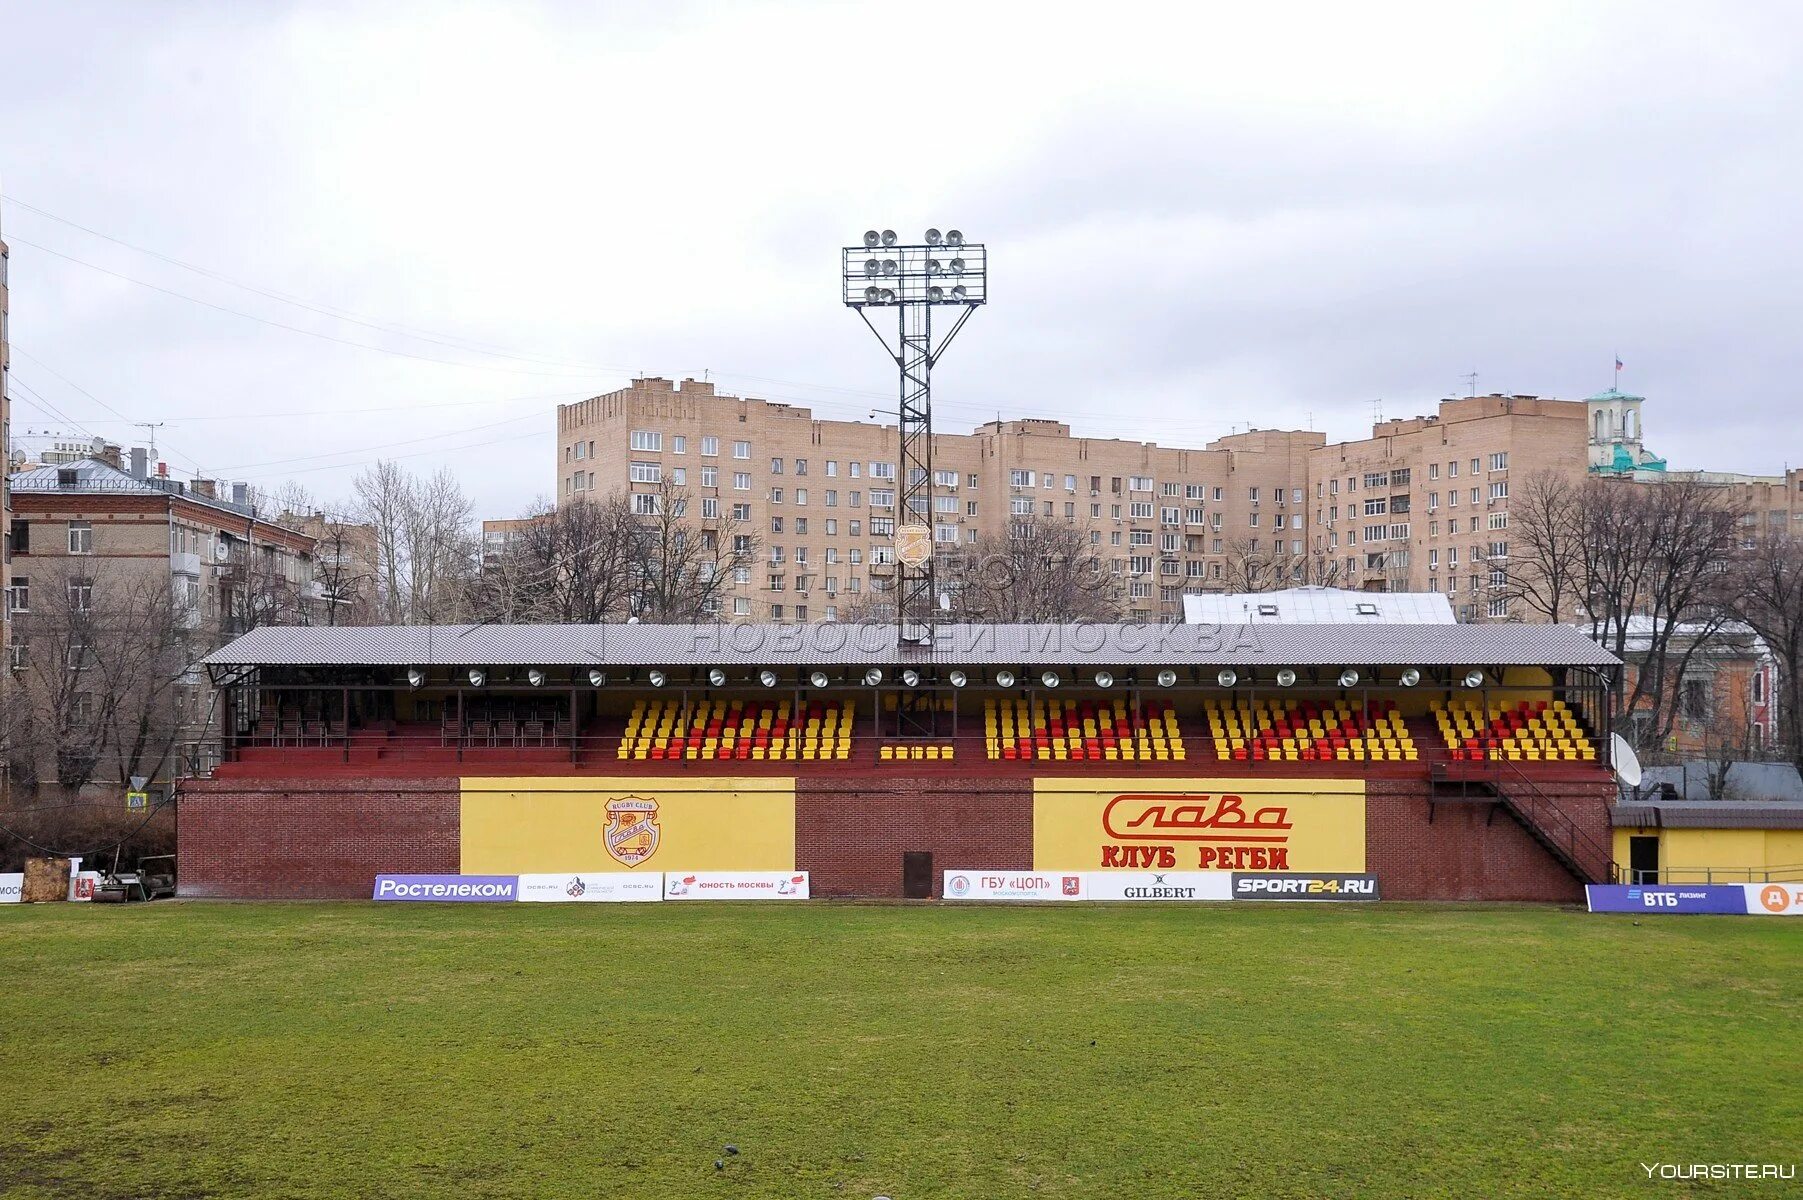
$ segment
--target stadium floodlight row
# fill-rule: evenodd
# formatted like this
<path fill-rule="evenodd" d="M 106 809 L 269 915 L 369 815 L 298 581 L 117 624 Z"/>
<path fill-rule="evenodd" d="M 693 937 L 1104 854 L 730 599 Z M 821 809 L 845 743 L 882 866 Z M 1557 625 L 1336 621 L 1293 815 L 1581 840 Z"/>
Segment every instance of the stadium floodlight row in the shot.
<path fill-rule="evenodd" d="M 654 625 L 259 628 L 204 660 L 223 697 L 224 759 L 211 779 L 186 784 L 181 812 L 185 888 L 206 895 L 367 895 L 374 874 L 633 869 L 674 842 L 688 868 L 813 872 L 815 895 L 931 895 L 937 868 L 1074 871 L 1133 864 L 1188 869 L 1257 858 L 1305 870 L 1387 874 L 1385 896 L 1576 899 L 1580 884 L 1610 879 L 1606 718 L 1620 663 L 1576 629 L 1517 625 L 939 625 L 926 645 L 897 646 L 893 625 Z M 1231 833 L 1240 811 L 1283 813 L 1266 827 Z M 322 848 L 314 864 L 287 859 L 296 844 Z"/>

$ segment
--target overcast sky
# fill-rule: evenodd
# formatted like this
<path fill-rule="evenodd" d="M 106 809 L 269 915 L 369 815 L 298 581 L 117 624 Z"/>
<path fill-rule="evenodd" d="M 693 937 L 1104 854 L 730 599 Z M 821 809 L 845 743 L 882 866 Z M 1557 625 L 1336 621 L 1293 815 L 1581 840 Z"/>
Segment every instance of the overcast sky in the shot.
<path fill-rule="evenodd" d="M 11 245 L 14 430 L 85 430 L 127 443 L 151 420 L 172 471 L 275 484 L 291 476 L 334 503 L 364 464 L 382 455 L 459 472 L 482 517 L 512 515 L 554 486 L 553 404 L 621 387 L 633 373 L 711 376 L 723 388 L 859 418 L 894 396 L 893 368 L 838 295 L 838 248 L 869 226 L 959 228 L 991 248 L 991 296 L 936 374 L 937 428 L 956 432 L 997 415 L 1066 419 L 1080 432 L 1198 445 L 1235 427 L 1316 427 L 1337 440 L 1366 434 L 1376 399 L 1391 417 L 1425 411 L 1477 370 L 1479 390 L 1581 397 L 1608 385 L 1618 351 L 1624 389 L 1647 395 L 1648 444 L 1677 466 L 1774 472 L 1803 460 L 1796 413 L 1803 264 L 1803 5 L 1555 3 L 1381 5 L 672 3 L 0 3 L 0 222 Z"/>

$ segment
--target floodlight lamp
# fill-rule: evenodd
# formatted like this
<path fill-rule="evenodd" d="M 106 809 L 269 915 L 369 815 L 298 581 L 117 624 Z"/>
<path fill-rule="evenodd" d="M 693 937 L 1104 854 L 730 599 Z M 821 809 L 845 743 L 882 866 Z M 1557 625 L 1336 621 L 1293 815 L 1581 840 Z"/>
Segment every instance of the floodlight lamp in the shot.
<path fill-rule="evenodd" d="M 1042 685 L 1048 689 L 1058 687 L 1061 681 L 1060 678 L 1056 672 L 1048 670 L 1042 674 L 1041 681 Z"/>
<path fill-rule="evenodd" d="M 882 683 L 883 678 L 883 674 L 880 668 L 872 667 L 867 670 L 863 677 L 864 683 L 868 686 L 876 686 Z"/>
<path fill-rule="evenodd" d="M 588 673 L 588 680 L 592 687 L 598 688 L 603 686 L 606 681 L 606 676 L 604 672 L 597 668 L 591 669 Z"/>
<path fill-rule="evenodd" d="M 939 259 L 929 259 L 927 265 L 927 270 L 929 275 L 937 275 L 942 274 L 945 268 Z"/>
<path fill-rule="evenodd" d="M 880 267 L 882 275 L 887 277 L 896 275 L 899 269 L 897 261 L 893 259 L 883 259 Z"/>
<path fill-rule="evenodd" d="M 478 668 L 473 668 L 468 671 L 467 676 L 470 685 L 478 688 L 483 686 L 486 679 L 486 675 L 484 671 Z"/>
<path fill-rule="evenodd" d="M 943 299 L 945 294 L 944 289 L 939 286 L 932 286 L 928 288 L 928 298 L 935 301 Z"/>
<path fill-rule="evenodd" d="M 962 284 L 954 286 L 952 290 L 952 297 L 956 300 L 962 300 L 966 298 L 968 294 L 968 289 Z"/>
<path fill-rule="evenodd" d="M 877 302 L 881 299 L 882 289 L 874 286 L 870 286 L 865 289 L 864 293 L 866 301 L 873 303 Z"/>
<path fill-rule="evenodd" d="M 417 688 L 423 685 L 425 678 L 425 674 L 421 669 L 414 667 L 407 670 L 406 675 L 407 681 L 410 688 Z"/>
<path fill-rule="evenodd" d="M 534 687 L 538 687 L 542 686 L 546 678 L 545 673 L 542 669 L 536 668 L 530 668 L 527 673 L 527 679 L 530 685 Z"/>
<path fill-rule="evenodd" d="M 940 244 L 942 237 L 941 232 L 936 228 L 928 228 L 925 233 L 925 242 L 929 245 L 936 245 Z"/>
<path fill-rule="evenodd" d="M 1113 686 L 1114 678 L 1110 672 L 1104 671 L 1098 671 L 1094 677 L 1094 681 L 1099 688 L 1107 689 Z"/>
<path fill-rule="evenodd" d="M 1484 683 L 1485 679 L 1484 673 L 1479 669 L 1472 669 L 1465 674 L 1463 678 L 1464 685 L 1468 688 L 1478 688 Z"/>
<path fill-rule="evenodd" d="M 1016 676 L 1012 671 L 1006 670 L 997 671 L 995 678 L 997 685 L 1005 689 L 1014 687 L 1016 681 Z"/>
<path fill-rule="evenodd" d="M 879 259 L 871 258 L 865 261 L 864 266 L 864 272 L 867 277 L 874 277 L 879 273 L 880 267 Z"/>
<path fill-rule="evenodd" d="M 1275 680 L 1278 685 L 1286 688 L 1294 685 L 1297 678 L 1296 672 L 1289 668 L 1283 668 L 1276 673 Z"/>
<path fill-rule="evenodd" d="M 820 671 L 816 671 L 810 674 L 809 679 L 810 683 L 816 688 L 823 688 L 827 687 L 830 681 L 828 675 L 824 672 Z"/>
<path fill-rule="evenodd" d="M 1399 682 L 1403 687 L 1414 687 L 1419 683 L 1421 675 L 1419 670 L 1411 667 L 1400 673 Z"/>
<path fill-rule="evenodd" d="M 708 678 L 711 685 L 715 687 L 720 687 L 724 686 L 727 680 L 727 675 L 723 668 L 716 667 L 710 669 L 708 673 Z"/>
<path fill-rule="evenodd" d="M 945 243 L 954 247 L 961 247 L 964 243 L 964 237 L 960 231 L 956 229 L 951 229 L 945 235 Z"/>
<path fill-rule="evenodd" d="M 1159 686 L 1167 688 L 1173 686 L 1177 682 L 1178 676 L 1176 671 L 1168 668 L 1160 671 L 1156 678 Z"/>
<path fill-rule="evenodd" d="M 864 245 L 869 248 L 874 248 L 880 244 L 880 236 L 876 230 L 867 230 L 863 236 Z"/>
<path fill-rule="evenodd" d="M 778 676 L 774 671 L 767 669 L 761 670 L 758 677 L 761 684 L 767 688 L 774 687 L 778 681 Z"/>
<path fill-rule="evenodd" d="M 885 288 L 881 289 L 880 300 L 884 303 L 889 303 L 895 301 L 895 292 L 891 289 Z"/>
<path fill-rule="evenodd" d="M 950 269 L 953 274 L 962 275 L 966 269 L 966 264 L 964 259 L 960 257 L 955 257 L 950 262 Z"/>
<path fill-rule="evenodd" d="M 651 670 L 647 676 L 648 681 L 653 687 L 662 688 L 667 683 L 667 675 L 662 670 Z"/>
<path fill-rule="evenodd" d="M 954 688 L 963 688 L 968 683 L 968 677 L 965 671 L 959 670 L 952 670 L 948 676 L 948 680 Z"/>
<path fill-rule="evenodd" d="M 1230 669 L 1223 669 L 1217 675 L 1217 681 L 1218 685 L 1224 688 L 1232 688 L 1237 682 L 1237 673 Z"/>
<path fill-rule="evenodd" d="M 1360 676 L 1358 671 L 1349 668 L 1342 671 L 1338 678 L 1338 683 L 1341 688 L 1352 688 L 1359 682 Z"/>
<path fill-rule="evenodd" d="M 884 230 L 881 234 L 881 244 L 885 247 L 889 247 L 895 245 L 897 240 L 897 234 L 892 230 Z"/>
<path fill-rule="evenodd" d="M 914 688 L 918 686 L 920 682 L 920 674 L 915 670 L 911 668 L 901 671 L 900 680 L 903 685 L 909 688 Z"/>

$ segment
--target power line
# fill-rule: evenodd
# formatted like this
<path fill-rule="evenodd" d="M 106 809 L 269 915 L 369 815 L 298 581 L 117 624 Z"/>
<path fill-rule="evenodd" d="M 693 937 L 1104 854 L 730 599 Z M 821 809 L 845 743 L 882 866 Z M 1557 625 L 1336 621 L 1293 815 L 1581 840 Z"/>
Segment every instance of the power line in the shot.
<path fill-rule="evenodd" d="M 133 420 L 106 402 L 100 399 L 15 343 L 11 343 L 11 349 L 93 402 L 122 420 L 134 425 L 143 424 Z M 200 462 L 184 452 L 175 451 L 182 458 L 187 460 L 197 473 L 200 471 Z M 172 445 L 167 445 L 168 450 L 176 450 Z"/>
<path fill-rule="evenodd" d="M 394 442 L 362 446 L 348 450 L 253 463 L 232 465 L 221 469 L 221 474 L 261 467 L 279 466 L 287 463 L 304 462 L 391 447 L 408 445 L 471 433 L 528 420 L 539 420 L 543 414 L 533 413 L 484 424 Z"/>

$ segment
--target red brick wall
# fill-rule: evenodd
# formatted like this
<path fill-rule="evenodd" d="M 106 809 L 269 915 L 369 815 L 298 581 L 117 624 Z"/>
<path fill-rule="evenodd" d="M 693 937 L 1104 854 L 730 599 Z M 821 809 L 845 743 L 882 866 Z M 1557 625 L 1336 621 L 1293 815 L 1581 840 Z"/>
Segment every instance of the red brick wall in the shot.
<path fill-rule="evenodd" d="M 943 777 L 881 779 L 850 790 L 842 779 L 810 779 L 804 776 L 797 783 L 797 868 L 811 872 L 811 893 L 827 897 L 900 897 L 902 893 L 902 854 L 913 850 L 933 853 L 932 895 L 939 897 L 944 870 L 965 868 L 1032 869 L 1032 778 L 965 780 Z"/>
<path fill-rule="evenodd" d="M 1386 899 L 1583 902 L 1580 883 L 1503 808 L 1486 804 L 1438 804 L 1429 820 L 1428 785 L 1424 782 L 1372 782 L 1368 788 L 1366 814 L 1367 868 L 1378 876 L 1381 895 Z M 1548 790 L 1563 810 L 1604 844 L 1609 844 L 1608 785 L 1563 784 Z"/>
<path fill-rule="evenodd" d="M 245 898 L 370 898 L 377 873 L 458 873 L 460 865 L 458 780 L 452 777 L 410 780 L 193 781 L 183 785 L 177 808 L 179 881 L 181 895 Z"/>

